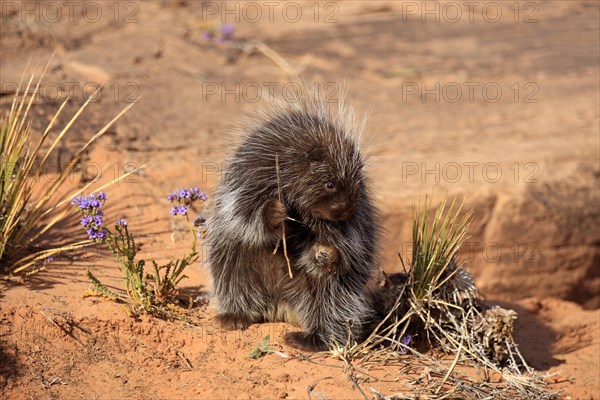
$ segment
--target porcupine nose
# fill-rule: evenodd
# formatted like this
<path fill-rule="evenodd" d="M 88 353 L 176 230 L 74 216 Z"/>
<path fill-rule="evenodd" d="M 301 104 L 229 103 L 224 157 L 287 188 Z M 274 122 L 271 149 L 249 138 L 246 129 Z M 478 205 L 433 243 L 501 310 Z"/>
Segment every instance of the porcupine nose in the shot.
<path fill-rule="evenodd" d="M 354 214 L 356 207 L 356 203 L 351 197 L 346 197 L 341 201 L 333 207 L 332 214 L 335 220 L 344 221 Z"/>

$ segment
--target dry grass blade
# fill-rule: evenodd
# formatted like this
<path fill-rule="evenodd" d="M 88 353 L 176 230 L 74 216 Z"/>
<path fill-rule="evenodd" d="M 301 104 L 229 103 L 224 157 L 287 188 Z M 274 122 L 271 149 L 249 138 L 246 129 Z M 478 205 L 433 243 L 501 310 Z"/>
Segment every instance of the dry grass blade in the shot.
<path fill-rule="evenodd" d="M 451 365 L 444 377 L 438 388 L 435 393 L 438 394 L 443 387 L 450 376 L 452 372 L 456 366 L 460 358 L 463 342 L 461 341 L 455 357 L 452 364 Z"/>
<path fill-rule="evenodd" d="M 35 252 L 20 259 L 13 264 L 13 269 L 10 273 L 17 274 L 25 270 L 30 269 L 27 274 L 28 275 L 38 272 L 44 267 L 37 269 L 33 267 L 39 262 L 58 255 L 65 252 L 68 252 L 86 247 L 90 245 L 90 241 L 86 239 L 66 245 Z"/>

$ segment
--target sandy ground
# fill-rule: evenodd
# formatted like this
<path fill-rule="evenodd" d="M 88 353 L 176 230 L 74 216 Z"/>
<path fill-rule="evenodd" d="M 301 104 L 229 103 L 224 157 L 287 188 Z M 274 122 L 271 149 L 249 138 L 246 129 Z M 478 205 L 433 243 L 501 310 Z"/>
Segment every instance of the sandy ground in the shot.
<path fill-rule="evenodd" d="M 333 100 L 341 98 L 344 88 L 359 114 L 369 114 L 365 138 L 376 199 L 384 217 L 383 269 L 399 271 L 397 253 L 410 254 L 411 204 L 427 193 L 467 196 L 477 216 L 462 255 L 487 300 L 519 312 L 516 337 L 528 361 L 539 371 L 551 374 L 549 387 L 572 399 L 600 399 L 599 107 L 599 4 L 591 1 L 483 2 L 471 10 L 464 4 L 457 15 L 456 3 L 386 2 L 303 2 L 264 4 L 258 20 L 253 3 L 228 2 L 228 15 L 222 2 L 75 2 L 71 9 L 59 2 L 60 19 L 49 3 L 3 2 L 0 33 L 1 101 L 5 108 L 28 60 L 42 64 L 55 52 L 35 113 L 34 129 L 39 129 L 68 94 L 73 98 L 72 112 L 90 90 L 103 83 L 104 89 L 76 126 L 63 151 L 68 154 L 135 97 L 142 99 L 91 151 L 83 169 L 91 176 L 104 167 L 103 180 L 150 162 L 142 171 L 108 190 L 107 214 L 126 218 L 142 244 L 144 258 L 164 260 L 181 255 L 188 244 L 183 225 L 169 217 L 166 194 L 174 188 L 198 185 L 209 193 L 218 180 L 238 118 L 256 108 L 259 95 L 268 98 L 270 88 L 293 89 L 289 74 L 267 56 L 236 51 L 232 45 L 207 42 L 202 37 L 202 23 L 233 22 L 238 41 L 261 40 L 294 66 L 306 60 L 301 79 Z M 143 317 L 139 321 L 128 316 L 121 305 L 100 298 L 82 297 L 89 285 L 84 272 L 89 268 L 110 287 L 121 288 L 122 278 L 110 254 L 92 251 L 70 257 L 62 257 L 24 285 L 0 283 L 0 387 L 3 398 L 358 398 L 362 395 L 343 371 L 343 363 L 333 360 L 285 359 L 273 354 L 253 361 L 246 356 L 268 333 L 275 347 L 291 355 L 299 355 L 281 341 L 284 333 L 296 328 L 283 324 L 259 324 L 243 332 L 223 332 L 215 325 L 211 306 L 191 310 L 200 328 Z M 382 367 L 360 374 L 359 385 L 369 397 L 371 388 L 385 394 L 414 389 L 395 367 Z M 202 264 L 192 266 L 182 287 L 194 297 L 205 297 L 211 290 Z M 75 218 L 55 235 L 82 235 Z"/>

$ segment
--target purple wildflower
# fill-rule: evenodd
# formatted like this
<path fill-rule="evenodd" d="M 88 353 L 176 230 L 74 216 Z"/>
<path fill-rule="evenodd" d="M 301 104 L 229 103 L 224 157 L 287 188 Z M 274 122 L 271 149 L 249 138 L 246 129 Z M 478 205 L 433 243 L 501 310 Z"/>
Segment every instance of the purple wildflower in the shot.
<path fill-rule="evenodd" d="M 207 198 L 206 194 L 200 191 L 198 187 L 193 187 L 189 190 L 192 198 L 197 199 L 202 201 L 206 201 L 208 199 Z"/>
<path fill-rule="evenodd" d="M 412 337 L 409 333 L 401 338 L 400 343 L 401 343 L 405 346 L 409 347 L 412 341 Z M 402 354 L 406 354 L 407 353 L 407 349 L 404 347 L 403 347 L 398 351 Z"/>
<path fill-rule="evenodd" d="M 191 196 L 191 192 L 185 189 L 180 189 L 178 195 L 180 199 L 189 199 Z"/>
<path fill-rule="evenodd" d="M 93 223 L 96 227 L 100 227 L 103 223 L 103 216 L 101 215 L 95 215 L 93 218 Z"/>
<path fill-rule="evenodd" d="M 78 196 L 73 199 L 71 203 L 82 215 L 81 223 L 86 229 L 89 239 L 101 241 L 106 237 L 108 233 L 103 227 L 102 229 L 104 215 L 101 209 L 107 199 L 106 193 L 102 192 L 85 196 Z"/>
<path fill-rule="evenodd" d="M 89 201 L 89 207 L 94 209 L 99 208 L 102 206 L 102 202 L 100 200 L 96 199 L 93 199 Z"/>
<path fill-rule="evenodd" d="M 98 209 L 102 207 L 107 198 L 106 194 L 103 191 L 98 193 L 85 196 L 77 196 L 71 201 L 71 205 L 78 208 L 81 211 L 86 210 L 90 210 Z"/>
<path fill-rule="evenodd" d="M 189 208 L 194 202 L 199 200 L 203 202 L 207 200 L 206 194 L 200 191 L 199 187 L 193 187 L 189 189 L 178 189 L 168 194 L 167 198 L 172 204 L 170 211 L 171 215 L 176 216 L 178 215 L 187 216 Z M 204 220 L 204 216 L 200 217 Z"/>
<path fill-rule="evenodd" d="M 108 232 L 104 229 L 99 229 L 94 227 L 90 227 L 87 231 L 87 232 L 89 239 L 94 240 L 100 241 L 104 239 L 107 236 Z"/>
<path fill-rule="evenodd" d="M 178 191 L 176 191 L 168 194 L 167 199 L 172 202 L 174 201 L 178 201 L 179 200 L 178 195 Z"/>
<path fill-rule="evenodd" d="M 86 209 L 88 206 L 88 202 L 86 198 L 85 197 L 77 196 L 79 197 L 75 197 L 71 202 L 71 205 L 80 209 Z"/>
<path fill-rule="evenodd" d="M 216 25 L 211 25 L 207 26 L 205 30 L 202 31 L 202 36 L 204 40 L 211 41 L 211 40 L 220 43 L 231 41 L 233 39 L 234 31 L 234 25 L 230 23 L 223 23 Z"/>
<path fill-rule="evenodd" d="M 116 225 L 124 227 L 127 226 L 127 221 L 123 219 L 117 219 L 115 222 Z"/>
<path fill-rule="evenodd" d="M 225 24 L 219 24 L 217 28 L 219 32 L 220 36 L 218 37 L 219 41 L 228 41 L 232 40 L 234 31 L 234 27 L 232 24 L 228 23 L 223 23 Z"/>
<path fill-rule="evenodd" d="M 53 256 L 48 256 L 46 259 L 46 263 L 50 263 L 54 261 L 55 259 L 55 257 Z"/>
<path fill-rule="evenodd" d="M 197 200 L 206 201 L 207 197 L 204 193 L 200 191 L 198 187 L 193 187 L 189 189 L 179 189 L 167 195 L 167 199 L 172 202 L 176 201 L 181 202 L 188 205 Z"/>
<path fill-rule="evenodd" d="M 188 207 L 186 206 L 173 206 L 171 209 L 170 213 L 175 216 L 178 215 L 187 215 L 188 209 Z"/>

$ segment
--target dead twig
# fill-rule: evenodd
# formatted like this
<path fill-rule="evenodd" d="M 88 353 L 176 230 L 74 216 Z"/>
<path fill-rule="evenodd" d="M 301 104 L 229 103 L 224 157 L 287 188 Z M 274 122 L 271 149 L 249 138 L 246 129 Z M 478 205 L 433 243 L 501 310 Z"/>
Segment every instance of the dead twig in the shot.
<path fill-rule="evenodd" d="M 47 314 L 40 310 L 41 311 L 37 311 L 42 315 L 50 322 L 56 326 L 61 330 L 67 335 L 73 339 L 80 345 L 85 348 L 85 345 L 77 338 L 70 332 L 51 318 Z"/>
<path fill-rule="evenodd" d="M 287 263 L 288 268 L 288 272 L 290 279 L 293 279 L 293 275 L 291 266 L 291 262 L 288 255 L 287 250 L 285 223 L 282 223 L 282 233 L 281 238 L 278 242 L 273 253 L 274 254 L 278 251 L 280 241 L 283 243 L 283 253 Z M 276 171 L 278 190 L 279 201 L 283 204 L 282 192 L 282 188 L 280 176 L 280 171 L 278 155 L 276 153 L 275 157 Z"/>
<path fill-rule="evenodd" d="M 307 386 L 307 392 L 309 400 L 312 400 L 311 394 L 319 383 L 324 380 L 333 379 L 335 379 L 333 377 L 329 376 L 327 377 L 326 377 L 319 379 L 313 383 Z"/>
<path fill-rule="evenodd" d="M 435 394 L 438 394 L 445 384 L 450 375 L 456 366 L 460 358 L 463 343 L 461 339 L 458 349 L 456 353 L 456 357 L 454 358 L 453 362 L 444 377 L 441 383 L 438 388 L 435 392 Z"/>
<path fill-rule="evenodd" d="M 313 57 L 311 54 L 306 54 L 299 63 L 293 66 L 279 54 L 271 48 L 261 41 L 254 41 L 251 43 L 253 47 L 264 55 L 269 58 L 274 62 L 284 71 L 291 77 L 297 77 L 310 63 Z"/>
<path fill-rule="evenodd" d="M 367 396 L 362 389 L 358 384 L 354 376 L 355 371 L 353 370 L 349 375 L 348 373 L 348 378 L 352 383 L 359 391 L 365 400 L 369 400 Z"/>
<path fill-rule="evenodd" d="M 187 367 L 190 371 L 193 370 L 191 363 L 183 352 L 181 352 L 177 351 L 177 355 L 181 358 L 186 365 Z"/>

